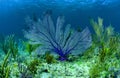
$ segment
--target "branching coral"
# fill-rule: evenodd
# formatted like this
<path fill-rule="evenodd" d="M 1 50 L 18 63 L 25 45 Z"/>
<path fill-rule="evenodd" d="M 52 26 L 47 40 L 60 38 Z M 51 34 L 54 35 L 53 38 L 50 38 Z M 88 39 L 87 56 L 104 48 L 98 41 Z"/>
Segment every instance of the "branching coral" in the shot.
<path fill-rule="evenodd" d="M 56 26 L 54 26 L 52 19 L 50 15 L 50 14 L 47 13 L 43 19 L 44 20 L 38 19 L 38 21 L 33 21 L 32 19 L 28 18 L 27 17 L 27 22 L 29 26 L 29 30 L 28 31 L 24 31 L 24 35 L 27 39 L 31 40 L 32 43 L 38 44 L 42 43 L 43 46 L 40 48 L 43 50 L 49 50 L 56 53 L 60 56 L 60 60 L 67 60 L 67 56 L 71 53 L 71 54 L 76 55 L 81 53 L 89 47 L 90 47 L 92 40 L 91 41 L 91 36 L 90 32 L 88 28 L 86 28 L 81 32 L 75 31 L 71 31 L 70 25 L 65 26 L 67 27 L 63 27 L 64 25 L 64 18 L 63 16 L 59 16 L 57 20 Z M 40 51 L 40 50 L 41 49 L 37 50 Z"/>

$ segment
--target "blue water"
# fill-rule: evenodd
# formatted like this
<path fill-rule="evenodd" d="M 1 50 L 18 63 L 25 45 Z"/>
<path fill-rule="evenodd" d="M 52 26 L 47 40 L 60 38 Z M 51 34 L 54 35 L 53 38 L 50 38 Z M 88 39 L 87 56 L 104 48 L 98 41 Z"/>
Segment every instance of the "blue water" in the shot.
<path fill-rule="evenodd" d="M 103 18 L 104 20 L 104 24 L 107 25 L 112 24 L 117 32 L 119 32 L 120 28 L 120 0 L 0 0 L 0 33 L 8 35 L 9 34 L 15 34 L 20 37 L 24 36 L 23 35 L 22 31 L 25 27 L 25 17 L 30 16 L 32 17 L 34 15 L 38 17 L 42 17 L 42 16 L 47 9 L 52 10 L 52 16 L 55 22 L 57 17 L 57 16 L 61 15 L 61 14 L 65 16 L 66 23 L 69 23 L 73 26 L 71 27 L 77 28 L 79 25 L 81 28 L 85 28 L 87 25 L 90 29 L 91 27 L 89 21 L 92 18 L 97 19 L 98 16 Z"/>

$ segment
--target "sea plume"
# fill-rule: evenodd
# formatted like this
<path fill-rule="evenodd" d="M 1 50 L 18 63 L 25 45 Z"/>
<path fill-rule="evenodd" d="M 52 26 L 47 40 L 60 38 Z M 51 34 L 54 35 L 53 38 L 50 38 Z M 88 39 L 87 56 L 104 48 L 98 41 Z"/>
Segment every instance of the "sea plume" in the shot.
<path fill-rule="evenodd" d="M 42 20 L 40 19 L 39 19 L 36 21 L 33 20 L 28 17 L 26 20 L 27 23 L 29 27 L 29 29 L 25 31 L 24 32 L 25 39 L 26 38 L 30 40 L 32 44 L 42 44 L 42 46 L 38 48 L 38 51 L 42 52 L 48 50 L 50 51 L 58 54 L 60 58 L 58 59 L 63 60 L 67 60 L 67 56 L 70 54 L 77 55 L 81 53 L 89 47 L 90 47 L 92 41 L 91 36 L 91 34 L 88 28 L 87 27 L 81 32 L 71 30 L 71 27 L 68 23 L 68 25 L 64 27 L 64 18 L 63 16 L 59 16 L 57 19 L 56 27 L 54 24 L 50 14 L 46 14 Z M 42 50 L 44 51 L 41 51 Z"/>

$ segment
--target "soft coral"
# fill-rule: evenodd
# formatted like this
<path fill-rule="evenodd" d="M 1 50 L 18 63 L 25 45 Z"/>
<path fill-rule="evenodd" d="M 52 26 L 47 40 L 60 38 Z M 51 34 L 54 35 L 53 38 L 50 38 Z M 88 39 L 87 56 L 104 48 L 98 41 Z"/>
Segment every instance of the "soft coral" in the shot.
<path fill-rule="evenodd" d="M 70 54 L 72 54 L 76 55 L 81 53 L 89 47 L 90 47 L 92 41 L 90 32 L 88 28 L 87 27 L 81 32 L 75 31 L 71 31 L 70 25 L 67 25 L 67 26 L 63 28 L 64 22 L 64 18 L 63 16 L 59 16 L 57 20 L 56 27 L 55 27 L 50 15 L 51 14 L 46 14 L 44 18 L 43 19 L 43 20 L 38 19 L 38 21 L 35 21 L 29 18 L 28 20 L 27 18 L 27 22 L 28 24 L 30 29 L 29 30 L 24 32 L 24 36 L 28 39 L 32 41 L 32 43 L 36 43 L 37 44 L 41 43 L 43 44 L 42 49 L 44 50 L 48 50 L 52 51 L 56 53 L 60 56 L 60 60 L 67 60 L 67 56 Z M 76 52 L 73 52 L 74 51 Z"/>

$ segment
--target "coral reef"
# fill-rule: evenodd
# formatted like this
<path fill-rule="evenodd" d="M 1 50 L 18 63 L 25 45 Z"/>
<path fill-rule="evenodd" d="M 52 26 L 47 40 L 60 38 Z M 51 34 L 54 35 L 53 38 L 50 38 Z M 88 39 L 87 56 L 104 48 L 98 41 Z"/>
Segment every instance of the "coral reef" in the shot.
<path fill-rule="evenodd" d="M 24 35 L 27 40 L 18 40 L 17 42 L 13 34 L 6 37 L 1 37 L 0 40 L 0 78 L 120 78 L 120 34 L 114 31 L 114 29 L 112 25 L 106 26 L 103 25 L 103 19 L 99 17 L 98 16 L 98 21 L 93 20 L 90 20 L 90 22 L 94 31 L 94 33 L 90 33 L 89 29 L 87 27 L 83 30 L 82 30 L 78 27 L 79 28 L 73 30 L 70 26 L 71 25 L 68 25 L 64 27 L 64 17 L 62 16 L 58 17 L 57 22 L 55 27 L 51 18 L 51 16 L 48 11 L 47 13 L 42 20 L 34 17 L 33 19 L 27 18 L 26 21 L 29 27 L 28 30 L 24 30 Z"/>

